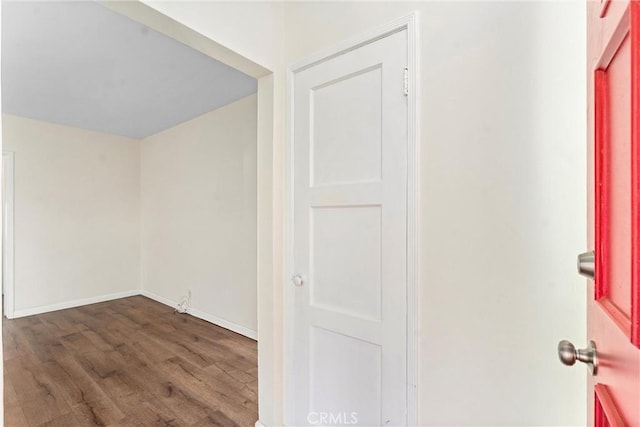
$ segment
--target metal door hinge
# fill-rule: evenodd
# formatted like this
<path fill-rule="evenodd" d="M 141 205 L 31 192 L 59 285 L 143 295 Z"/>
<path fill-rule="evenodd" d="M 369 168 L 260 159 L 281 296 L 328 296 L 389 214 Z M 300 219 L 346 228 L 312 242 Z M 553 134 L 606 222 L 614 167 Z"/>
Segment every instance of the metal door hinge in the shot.
<path fill-rule="evenodd" d="M 407 96 L 408 96 L 409 92 L 409 82 L 408 69 L 406 66 L 404 69 L 404 95 Z"/>

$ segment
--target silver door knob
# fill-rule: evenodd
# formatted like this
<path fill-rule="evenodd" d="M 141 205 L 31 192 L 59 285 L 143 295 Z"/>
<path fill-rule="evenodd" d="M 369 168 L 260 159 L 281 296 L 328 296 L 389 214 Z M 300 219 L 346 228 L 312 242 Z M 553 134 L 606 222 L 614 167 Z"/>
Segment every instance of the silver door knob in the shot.
<path fill-rule="evenodd" d="M 586 349 L 576 349 L 574 345 L 568 340 L 561 340 L 558 345 L 558 355 L 561 362 L 565 365 L 570 366 L 574 365 L 577 360 L 586 364 L 591 374 L 596 376 L 598 363 L 596 346 L 594 342 L 590 341 Z"/>
<path fill-rule="evenodd" d="M 302 286 L 304 282 L 303 277 L 300 275 L 294 275 L 291 280 L 294 285 L 298 287 Z"/>
<path fill-rule="evenodd" d="M 577 261 L 578 273 L 590 279 L 593 279 L 595 275 L 595 255 L 593 251 L 589 251 L 578 255 Z"/>

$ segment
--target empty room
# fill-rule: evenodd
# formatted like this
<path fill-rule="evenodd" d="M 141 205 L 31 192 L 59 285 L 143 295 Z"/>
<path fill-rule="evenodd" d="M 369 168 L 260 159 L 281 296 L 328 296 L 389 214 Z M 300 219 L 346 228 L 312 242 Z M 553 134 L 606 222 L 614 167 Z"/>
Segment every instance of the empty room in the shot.
<path fill-rule="evenodd" d="M 199 50 L 96 2 L 7 2 L 2 8 L 3 202 L 3 252 L 5 425 L 214 425 L 251 424 L 257 420 L 257 230 L 257 80 Z"/>

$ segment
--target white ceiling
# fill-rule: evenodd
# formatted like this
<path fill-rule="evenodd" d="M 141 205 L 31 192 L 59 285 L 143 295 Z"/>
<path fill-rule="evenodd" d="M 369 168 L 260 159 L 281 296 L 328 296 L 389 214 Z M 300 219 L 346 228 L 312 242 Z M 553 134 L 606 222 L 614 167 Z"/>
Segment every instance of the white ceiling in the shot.
<path fill-rule="evenodd" d="M 2 110 L 7 113 L 92 130 L 137 138 L 146 137 L 256 92 L 256 80 L 185 45 L 116 13 L 95 2 L 2 2 Z"/>

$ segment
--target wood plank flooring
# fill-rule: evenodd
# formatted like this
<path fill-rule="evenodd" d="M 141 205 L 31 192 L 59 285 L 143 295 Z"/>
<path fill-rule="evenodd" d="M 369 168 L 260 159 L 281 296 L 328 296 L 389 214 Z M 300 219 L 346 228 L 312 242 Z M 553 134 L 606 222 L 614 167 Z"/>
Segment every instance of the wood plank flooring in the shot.
<path fill-rule="evenodd" d="M 188 315 L 175 314 L 173 309 L 144 297 L 137 296 L 12 320 L 3 319 L 5 425 L 9 427 L 36 426 L 253 426 L 257 419 L 257 346 L 255 341 Z"/>

